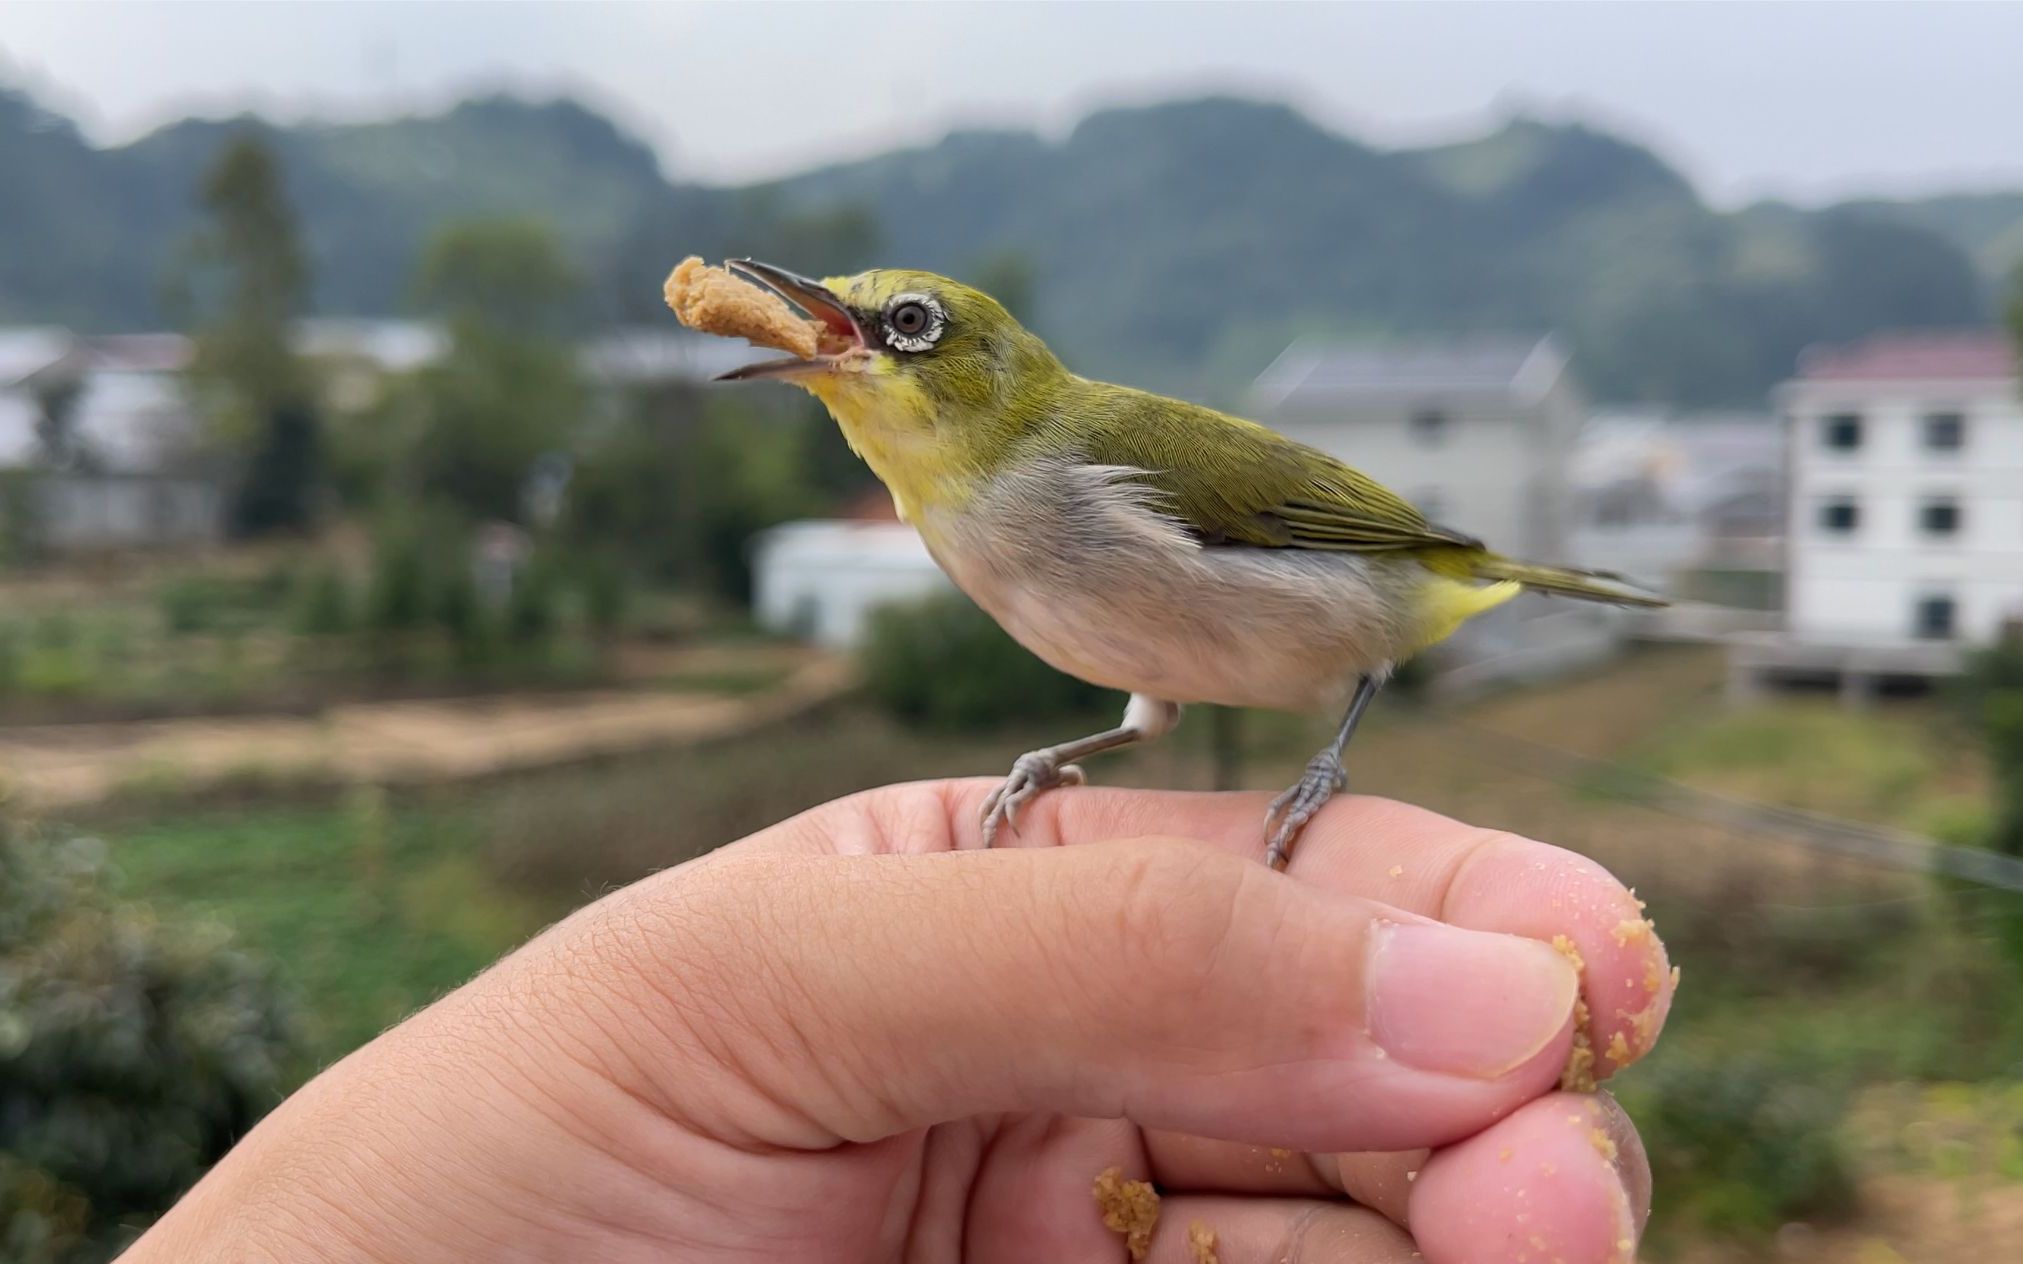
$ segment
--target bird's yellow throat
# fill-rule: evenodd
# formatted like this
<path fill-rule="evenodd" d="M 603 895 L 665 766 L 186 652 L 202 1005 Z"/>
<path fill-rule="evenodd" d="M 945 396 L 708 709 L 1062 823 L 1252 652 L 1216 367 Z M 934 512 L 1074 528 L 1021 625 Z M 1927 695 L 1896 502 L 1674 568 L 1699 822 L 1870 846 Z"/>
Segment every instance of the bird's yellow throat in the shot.
<path fill-rule="evenodd" d="M 921 508 L 959 503 L 967 498 L 974 466 L 937 426 L 937 404 L 918 383 L 875 362 L 862 370 L 813 374 L 797 381 L 825 404 L 852 450 L 868 465 L 890 492 L 901 519 L 912 522 Z"/>

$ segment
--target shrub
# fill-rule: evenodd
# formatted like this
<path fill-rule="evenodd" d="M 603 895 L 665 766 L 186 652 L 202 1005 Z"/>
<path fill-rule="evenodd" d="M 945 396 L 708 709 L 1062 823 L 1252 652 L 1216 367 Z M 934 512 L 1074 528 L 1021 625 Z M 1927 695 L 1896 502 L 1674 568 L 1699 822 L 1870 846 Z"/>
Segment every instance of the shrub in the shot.
<path fill-rule="evenodd" d="M 507 603 L 505 620 L 508 637 L 518 647 L 538 649 L 550 641 L 559 628 L 561 591 L 556 565 L 547 557 L 535 557 L 521 567 L 513 582 Z"/>
<path fill-rule="evenodd" d="M 946 728 L 971 728 L 1050 716 L 1089 713 L 1101 707 L 1110 694 L 1052 669 L 1024 649 L 968 599 L 952 592 L 917 602 L 886 607 L 874 613 L 861 658 L 867 689 L 879 704 L 901 718 Z"/>
<path fill-rule="evenodd" d="M 422 530 L 416 524 L 396 523 L 383 528 L 376 537 L 366 604 L 366 624 L 370 632 L 381 636 L 413 631 L 424 625 L 430 613 L 430 579 L 429 560 Z"/>
<path fill-rule="evenodd" d="M 467 670 L 477 670 L 489 665 L 493 656 L 495 615 L 484 602 L 468 551 L 460 549 L 447 559 L 436 584 L 433 600 L 435 621 L 449 637 L 456 664 Z"/>
<path fill-rule="evenodd" d="M 628 578 L 624 566 L 607 553 L 597 552 L 585 556 L 581 562 L 581 586 L 585 621 L 592 632 L 599 636 L 610 637 L 622 631 L 629 602 Z"/>
<path fill-rule="evenodd" d="M 56 646 L 41 646 L 28 651 L 17 666 L 16 683 L 22 693 L 34 695 L 74 696 L 86 693 L 96 678 L 93 661 L 84 646 L 77 644 Z"/>
<path fill-rule="evenodd" d="M 287 595 L 287 577 L 282 571 L 260 576 L 244 577 L 217 574 L 187 573 L 166 580 L 155 591 L 164 626 L 173 634 L 183 634 L 246 630 L 270 615 Z"/>
<path fill-rule="evenodd" d="M 2013 856 L 2023 856 L 2023 632 L 2011 628 L 1996 644 L 1972 658 L 1958 688 L 1969 715 L 1979 727 L 1996 782 L 1994 820 L 1986 840 L 1993 849 Z"/>
<path fill-rule="evenodd" d="M 298 633 L 314 636 L 335 635 L 348 631 L 352 623 L 352 596 L 349 584 L 341 567 L 326 561 L 307 570 L 299 581 L 294 595 L 292 624 Z"/>
<path fill-rule="evenodd" d="M 21 635 L 17 624 L 0 624 L 0 694 L 12 693 L 19 685 L 22 663 Z"/>
<path fill-rule="evenodd" d="M 1660 1055 L 1629 1084 L 1622 1097 L 1637 1120 L 1651 1162 L 1660 1228 L 1736 1235 L 1765 1234 L 1792 1220 L 1833 1220 L 1850 1214 L 1858 1201 L 1853 1167 L 1840 1132 L 1847 1102 L 1845 1091 L 1822 1084 L 1817 1069 L 1759 1059 L 1682 1059 Z"/>
<path fill-rule="evenodd" d="M 92 839 L 24 837 L 0 828 L 0 1257 L 65 1263 L 103 1258 L 169 1205 L 275 1102 L 295 1033 L 290 1014 L 264 968 L 204 930 L 158 923 L 146 909 L 114 900 L 103 847 Z"/>

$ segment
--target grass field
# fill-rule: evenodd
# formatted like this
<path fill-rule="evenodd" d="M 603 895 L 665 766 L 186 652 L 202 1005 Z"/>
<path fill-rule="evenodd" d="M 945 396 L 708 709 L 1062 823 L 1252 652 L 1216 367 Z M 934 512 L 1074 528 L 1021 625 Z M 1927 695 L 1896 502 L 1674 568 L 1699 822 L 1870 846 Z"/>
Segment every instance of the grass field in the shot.
<path fill-rule="evenodd" d="M 509 888 L 485 871 L 475 817 L 469 811 L 449 806 L 391 809 L 375 796 L 361 795 L 343 805 L 200 814 L 120 830 L 115 836 L 127 894 L 165 911 L 189 912 L 221 922 L 273 963 L 303 1003 L 310 1043 L 307 1071 L 355 1047 L 441 993 L 463 982 L 560 912 L 563 903 Z"/>

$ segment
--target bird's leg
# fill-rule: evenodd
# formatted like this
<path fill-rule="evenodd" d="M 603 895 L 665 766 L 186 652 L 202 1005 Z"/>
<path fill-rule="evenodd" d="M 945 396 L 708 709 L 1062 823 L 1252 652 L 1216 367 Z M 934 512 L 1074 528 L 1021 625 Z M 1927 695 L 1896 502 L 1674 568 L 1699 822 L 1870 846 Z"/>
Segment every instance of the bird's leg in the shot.
<path fill-rule="evenodd" d="M 982 807 L 982 845 L 991 847 L 1001 825 L 1016 829 L 1016 811 L 1040 792 L 1061 785 L 1080 785 L 1086 780 L 1082 771 L 1074 762 L 1087 756 L 1155 739 L 1171 730 L 1179 721 L 1180 705 L 1134 693 L 1129 701 L 1121 724 L 1116 728 L 1024 754 L 1016 760 L 1009 775 L 990 795 Z"/>
<path fill-rule="evenodd" d="M 1274 799 L 1268 809 L 1265 824 L 1268 845 L 1267 862 L 1273 869 L 1283 869 L 1288 862 L 1291 845 L 1305 825 L 1331 797 L 1346 787 L 1346 775 L 1342 765 L 1343 751 L 1359 725 L 1362 715 L 1381 685 L 1378 678 L 1367 675 L 1361 677 L 1334 739 L 1309 762 L 1300 780 Z"/>

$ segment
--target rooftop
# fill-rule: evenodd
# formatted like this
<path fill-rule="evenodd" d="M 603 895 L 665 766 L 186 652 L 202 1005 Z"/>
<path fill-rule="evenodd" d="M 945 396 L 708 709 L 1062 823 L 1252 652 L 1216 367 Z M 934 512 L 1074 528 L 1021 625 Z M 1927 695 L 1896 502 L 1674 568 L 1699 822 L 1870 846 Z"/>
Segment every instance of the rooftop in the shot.
<path fill-rule="evenodd" d="M 1290 346 L 1255 380 L 1252 399 L 1262 408 L 1297 408 L 1371 397 L 1541 394 L 1565 371 L 1568 359 L 1552 337 L 1496 337 L 1391 343 L 1346 343 L 1301 339 Z"/>
<path fill-rule="evenodd" d="M 64 357 L 70 350 L 74 341 L 68 331 L 55 327 L 20 327 L 16 328 L 0 328 L 0 389 L 16 385 Z"/>
<path fill-rule="evenodd" d="M 1853 344 L 1811 347 L 1799 357 L 1798 377 L 1805 381 L 2002 381 L 2018 377 L 2017 352 L 2008 334 L 1997 330 L 1961 330 L 1951 331 L 1881 334 Z"/>

